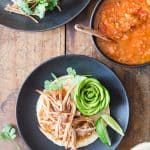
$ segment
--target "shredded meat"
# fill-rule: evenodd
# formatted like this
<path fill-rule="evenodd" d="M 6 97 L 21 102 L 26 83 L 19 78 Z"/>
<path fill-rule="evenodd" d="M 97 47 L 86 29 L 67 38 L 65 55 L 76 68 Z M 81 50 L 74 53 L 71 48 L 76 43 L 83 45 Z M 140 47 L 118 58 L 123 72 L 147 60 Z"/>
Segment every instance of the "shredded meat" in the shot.
<path fill-rule="evenodd" d="M 43 98 L 42 100 L 42 104 L 38 116 L 39 114 L 39 125 L 41 129 L 52 134 L 53 135 L 55 139 L 61 140 L 67 150 L 69 148 L 72 150 L 76 150 L 77 137 L 86 136 L 92 133 L 95 129 L 94 125 L 94 121 L 88 117 L 86 117 L 82 116 L 80 112 L 77 110 L 74 102 L 71 98 L 71 93 L 74 88 L 74 86 L 73 85 L 67 93 L 64 89 L 62 89 L 55 91 L 44 91 L 36 90 Z"/>

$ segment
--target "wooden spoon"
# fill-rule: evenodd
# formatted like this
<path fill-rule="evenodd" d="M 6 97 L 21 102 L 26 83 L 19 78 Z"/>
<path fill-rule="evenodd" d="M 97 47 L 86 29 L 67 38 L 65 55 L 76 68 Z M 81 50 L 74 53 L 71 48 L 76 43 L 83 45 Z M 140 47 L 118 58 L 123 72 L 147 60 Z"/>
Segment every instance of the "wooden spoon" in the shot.
<path fill-rule="evenodd" d="M 99 33 L 99 31 L 92 29 L 89 28 L 89 27 L 79 24 L 75 24 L 75 26 L 74 26 L 76 30 L 84 33 L 92 35 L 101 39 L 105 41 L 111 41 L 113 40 L 109 39 L 103 35 Z"/>

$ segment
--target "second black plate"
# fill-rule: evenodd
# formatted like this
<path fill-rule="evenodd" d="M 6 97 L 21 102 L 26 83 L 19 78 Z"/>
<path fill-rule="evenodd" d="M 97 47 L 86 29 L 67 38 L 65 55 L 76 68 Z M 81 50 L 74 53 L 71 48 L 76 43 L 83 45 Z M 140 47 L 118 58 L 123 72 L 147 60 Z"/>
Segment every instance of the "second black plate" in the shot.
<path fill-rule="evenodd" d="M 0 24 L 16 29 L 30 31 L 42 31 L 50 29 L 55 28 L 66 23 L 70 21 L 75 17 L 87 6 L 90 1 L 91 0 L 61 0 L 60 5 L 60 6 L 62 10 L 60 13 L 56 8 L 54 11 L 47 13 L 44 19 L 40 20 L 40 23 L 37 24 L 30 19 L 24 16 L 15 14 L 13 13 L 6 12 L 4 9 L 7 4 L 11 3 L 11 0 L 0 0 Z"/>
<path fill-rule="evenodd" d="M 76 70 L 78 74 L 90 74 L 99 80 L 106 86 L 110 93 L 111 99 L 110 110 L 111 108 L 111 114 L 119 123 L 122 127 L 125 133 L 127 128 L 129 117 L 129 107 L 128 100 L 125 89 L 122 84 L 118 78 L 108 67 L 96 60 L 92 58 L 86 56 L 76 55 L 71 55 L 67 56 L 62 56 L 54 58 L 44 63 L 35 69 L 29 76 L 24 83 L 21 89 L 19 94 L 18 99 L 16 110 L 16 115 L 17 119 L 18 127 L 22 136 L 29 147 L 33 150 L 61 150 L 65 149 L 54 144 L 43 135 L 38 128 L 38 124 L 36 114 L 36 105 L 39 95 L 35 91 L 35 89 L 42 89 L 44 80 L 50 79 L 51 72 L 55 73 L 58 77 L 66 74 L 66 68 L 70 66 Z M 86 147 L 80 149 L 84 150 L 115 150 L 122 139 L 122 137 L 115 132 L 109 128 L 109 133 L 112 143 L 111 147 L 104 146 L 98 138 L 96 142 Z"/>

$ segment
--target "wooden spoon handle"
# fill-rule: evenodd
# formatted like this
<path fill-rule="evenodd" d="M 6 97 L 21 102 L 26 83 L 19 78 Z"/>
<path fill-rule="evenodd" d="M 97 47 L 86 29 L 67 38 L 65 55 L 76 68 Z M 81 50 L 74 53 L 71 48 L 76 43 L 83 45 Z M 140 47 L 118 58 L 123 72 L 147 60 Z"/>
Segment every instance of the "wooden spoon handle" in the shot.
<path fill-rule="evenodd" d="M 95 36 L 103 40 L 107 41 L 111 41 L 111 40 L 107 38 L 103 35 L 98 32 L 97 30 L 91 29 L 88 27 L 80 24 L 76 24 L 75 27 L 76 30 L 81 32 Z"/>

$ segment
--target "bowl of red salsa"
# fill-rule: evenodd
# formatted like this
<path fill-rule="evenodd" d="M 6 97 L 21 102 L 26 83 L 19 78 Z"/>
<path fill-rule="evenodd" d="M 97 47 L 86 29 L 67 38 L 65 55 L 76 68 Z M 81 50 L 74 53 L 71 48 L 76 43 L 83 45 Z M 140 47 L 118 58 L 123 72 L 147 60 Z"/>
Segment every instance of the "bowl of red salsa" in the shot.
<path fill-rule="evenodd" d="M 128 66 L 141 66 L 145 65 L 150 64 L 150 0 L 137 0 L 139 1 L 132 0 L 128 0 L 124 1 L 120 0 L 108 0 L 102 1 L 100 0 L 97 4 L 93 12 L 91 19 L 91 28 L 97 30 L 102 34 L 108 38 L 113 40 L 111 41 L 106 41 L 93 37 L 92 38 L 92 39 L 97 50 L 97 51 L 101 53 L 110 60 L 118 64 L 120 64 Z"/>

